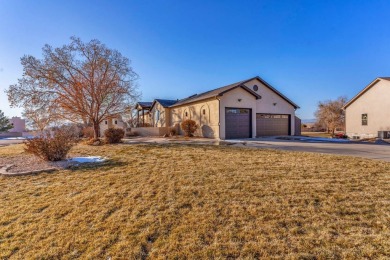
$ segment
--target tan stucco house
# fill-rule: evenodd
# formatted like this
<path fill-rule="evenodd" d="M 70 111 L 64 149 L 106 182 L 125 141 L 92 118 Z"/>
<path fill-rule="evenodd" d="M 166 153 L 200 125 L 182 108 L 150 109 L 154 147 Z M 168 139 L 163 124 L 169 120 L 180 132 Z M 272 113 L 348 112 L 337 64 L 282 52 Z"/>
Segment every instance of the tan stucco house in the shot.
<path fill-rule="evenodd" d="M 153 126 L 156 127 L 161 127 L 170 126 L 172 125 L 171 120 L 172 115 L 171 114 L 171 106 L 178 102 L 178 100 L 155 99 L 152 103 L 150 110 L 151 121 Z"/>
<path fill-rule="evenodd" d="M 346 134 L 351 138 L 357 139 L 377 137 L 379 131 L 390 131 L 390 77 L 378 77 L 368 85 L 354 97 L 344 106 L 345 114 Z"/>
<path fill-rule="evenodd" d="M 238 82 L 179 100 L 162 100 L 156 99 L 152 104 L 150 111 L 153 126 L 158 127 L 172 127 L 177 126 L 184 120 L 189 119 L 193 120 L 200 126 L 196 135 L 211 138 L 227 139 L 242 138 L 251 138 L 259 136 L 284 135 L 292 135 L 296 134 L 295 120 L 296 122 L 295 111 L 299 107 L 289 99 L 269 84 L 259 77 L 255 77 Z"/>
<path fill-rule="evenodd" d="M 121 116 L 120 115 L 117 115 L 113 116 L 109 116 L 102 121 L 99 126 L 100 130 L 100 136 L 104 136 L 104 131 L 108 129 L 109 128 L 121 128 L 126 131 L 127 125 L 123 120 Z"/>

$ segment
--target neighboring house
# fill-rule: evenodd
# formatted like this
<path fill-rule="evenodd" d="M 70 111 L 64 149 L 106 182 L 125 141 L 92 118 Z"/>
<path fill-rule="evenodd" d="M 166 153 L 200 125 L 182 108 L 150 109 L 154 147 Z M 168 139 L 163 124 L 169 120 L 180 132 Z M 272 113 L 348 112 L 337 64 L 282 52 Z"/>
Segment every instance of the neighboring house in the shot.
<path fill-rule="evenodd" d="M 150 110 L 151 117 L 152 121 L 152 125 L 155 127 L 162 127 L 171 126 L 171 110 L 170 106 L 171 106 L 178 102 L 178 100 L 155 99 L 152 104 Z"/>
<path fill-rule="evenodd" d="M 13 127 L 13 128 L 8 131 L 11 132 L 21 132 L 19 133 L 26 131 L 26 124 L 25 119 L 23 119 L 19 117 L 13 117 L 9 120 Z"/>
<path fill-rule="evenodd" d="M 5 132 L 1 132 L 0 134 L 0 138 L 17 137 L 22 137 L 24 133 L 26 130 L 25 124 L 25 119 L 21 119 L 20 117 L 12 117 L 9 121 L 12 125 L 14 127 Z"/>
<path fill-rule="evenodd" d="M 295 110 L 299 108 L 296 104 L 259 77 L 255 77 L 199 94 L 177 101 L 173 100 L 155 100 L 152 105 L 151 110 L 154 125 L 160 127 L 170 127 L 179 125 L 184 120 L 189 119 L 193 120 L 200 126 L 196 135 L 205 137 L 222 139 L 245 138 L 252 138 L 258 136 L 285 135 L 290 135 L 299 134 L 300 124 L 296 127 L 294 122 L 299 121 L 295 116 Z"/>
<path fill-rule="evenodd" d="M 125 131 L 126 131 L 127 125 L 122 119 L 122 117 L 118 115 L 119 116 L 112 116 L 108 117 L 100 123 L 100 136 L 104 136 L 104 131 L 109 128 L 121 128 Z"/>
<path fill-rule="evenodd" d="M 390 131 L 390 77 L 378 77 L 373 81 L 354 97 L 344 106 L 346 121 L 346 134 L 350 137 L 356 139 L 377 137 L 379 131 Z"/>

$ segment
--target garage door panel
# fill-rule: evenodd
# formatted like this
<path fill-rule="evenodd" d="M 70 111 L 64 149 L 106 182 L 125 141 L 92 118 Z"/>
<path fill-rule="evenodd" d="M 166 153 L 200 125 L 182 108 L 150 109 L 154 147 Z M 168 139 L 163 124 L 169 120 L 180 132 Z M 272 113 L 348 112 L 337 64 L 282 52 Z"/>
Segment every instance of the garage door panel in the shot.
<path fill-rule="evenodd" d="M 225 111 L 225 129 L 226 137 L 227 139 L 238 138 L 247 138 L 251 137 L 251 110 L 249 109 L 235 108 L 226 108 Z"/>
<path fill-rule="evenodd" d="M 267 114 L 257 114 L 256 117 L 256 135 L 259 136 L 268 136 L 285 135 L 289 135 L 290 118 L 289 115 Z"/>

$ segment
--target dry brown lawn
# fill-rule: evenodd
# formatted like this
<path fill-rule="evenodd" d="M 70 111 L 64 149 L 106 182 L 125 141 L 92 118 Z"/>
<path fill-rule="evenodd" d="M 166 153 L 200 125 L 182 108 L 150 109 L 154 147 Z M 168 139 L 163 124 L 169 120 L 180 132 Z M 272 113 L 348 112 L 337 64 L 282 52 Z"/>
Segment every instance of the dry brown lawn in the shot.
<path fill-rule="evenodd" d="M 229 147 L 225 146 L 147 145 L 119 145 L 91 147 L 81 145 L 73 149 L 73 154 L 104 155 L 113 158 L 111 162 L 98 167 L 85 167 L 32 176 L 0 178 L 0 259 L 110 259 L 154 259 L 158 258 L 233 259 L 279 258 L 284 259 L 359 259 L 390 258 L 390 163 L 340 156 Z M 23 150 L 18 146 L 0 148 L 0 156 L 17 156 Z"/>
<path fill-rule="evenodd" d="M 313 137 L 317 137 L 330 138 L 333 136 L 329 133 L 325 132 L 301 132 L 302 136 Z"/>

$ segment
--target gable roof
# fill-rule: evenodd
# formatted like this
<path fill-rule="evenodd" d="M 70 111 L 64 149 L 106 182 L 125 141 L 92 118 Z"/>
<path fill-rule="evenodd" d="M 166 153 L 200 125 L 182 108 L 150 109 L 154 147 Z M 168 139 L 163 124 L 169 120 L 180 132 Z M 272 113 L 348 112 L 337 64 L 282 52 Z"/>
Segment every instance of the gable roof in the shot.
<path fill-rule="evenodd" d="M 355 96 L 343 106 L 343 109 L 345 109 L 358 99 L 361 96 L 374 86 L 377 83 L 381 80 L 385 80 L 390 81 L 390 77 L 378 77 L 369 84 Z"/>
<path fill-rule="evenodd" d="M 258 99 L 261 99 L 261 96 L 256 93 L 244 85 L 246 83 L 254 79 L 256 79 L 263 83 L 264 85 L 270 89 L 289 103 L 295 108 L 299 108 L 299 106 L 298 106 L 278 91 L 262 79 L 260 77 L 256 76 L 251 78 L 218 88 L 198 94 L 196 94 L 180 100 L 173 105 L 171 106 L 174 107 L 202 100 L 219 96 L 221 96 L 227 92 L 237 88 L 242 88 L 247 91 Z"/>
<path fill-rule="evenodd" d="M 258 80 L 262 83 L 275 93 L 281 97 L 283 99 L 293 106 L 295 109 L 299 109 L 300 107 L 276 89 L 273 87 L 268 83 L 264 80 L 258 76 L 257 76 L 254 78 Z M 253 79 L 248 80 L 249 81 Z"/>
<path fill-rule="evenodd" d="M 144 109 L 149 109 L 151 107 L 152 103 L 153 102 L 137 102 L 136 105 L 136 107 L 139 106 Z"/>
<path fill-rule="evenodd" d="M 150 108 L 151 110 L 157 101 L 159 103 L 165 108 L 169 107 L 171 106 L 178 102 L 178 100 L 173 100 L 159 99 L 155 99 L 152 103 L 152 104 Z"/>

